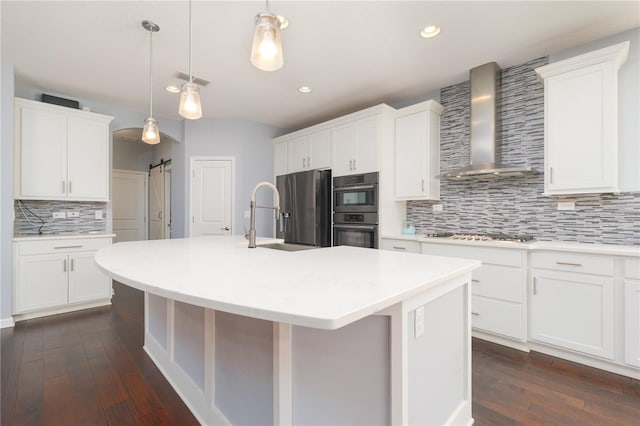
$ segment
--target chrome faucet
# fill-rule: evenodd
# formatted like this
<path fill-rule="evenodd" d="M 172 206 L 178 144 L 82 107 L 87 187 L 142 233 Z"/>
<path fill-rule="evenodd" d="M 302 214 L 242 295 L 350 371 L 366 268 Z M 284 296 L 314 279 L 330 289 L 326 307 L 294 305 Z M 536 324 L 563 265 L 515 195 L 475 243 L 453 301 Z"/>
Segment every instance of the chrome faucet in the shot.
<path fill-rule="evenodd" d="M 275 217 L 280 223 L 280 233 L 285 231 L 286 222 L 285 220 L 289 213 L 283 213 L 281 218 L 280 215 L 280 197 L 279 192 L 275 185 L 269 182 L 264 181 L 258 183 L 253 189 L 250 204 L 250 218 L 249 241 L 248 248 L 255 248 L 256 246 L 255 212 L 256 207 L 257 208 L 275 209 Z M 256 206 L 256 196 L 257 190 L 264 186 L 271 188 L 275 195 L 275 206 Z"/>

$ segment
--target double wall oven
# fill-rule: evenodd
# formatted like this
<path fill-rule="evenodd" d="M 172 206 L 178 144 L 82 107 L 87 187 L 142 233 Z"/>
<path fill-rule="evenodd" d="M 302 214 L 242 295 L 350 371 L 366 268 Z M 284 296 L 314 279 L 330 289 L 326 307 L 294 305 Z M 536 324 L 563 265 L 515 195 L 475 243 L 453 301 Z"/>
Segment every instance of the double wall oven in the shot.
<path fill-rule="evenodd" d="M 344 245 L 378 249 L 378 172 L 369 173 L 354 175 L 335 177 L 334 182 L 333 201 L 334 207 L 333 246 Z"/>

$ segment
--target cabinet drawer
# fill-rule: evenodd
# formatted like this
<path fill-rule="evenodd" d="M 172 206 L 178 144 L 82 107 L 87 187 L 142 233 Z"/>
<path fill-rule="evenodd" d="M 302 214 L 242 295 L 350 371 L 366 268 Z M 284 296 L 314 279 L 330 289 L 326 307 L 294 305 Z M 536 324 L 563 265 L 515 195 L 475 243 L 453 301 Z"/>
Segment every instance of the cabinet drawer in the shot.
<path fill-rule="evenodd" d="M 381 245 L 383 250 L 389 250 L 402 252 L 413 253 L 421 253 L 420 244 L 416 241 L 404 240 L 386 239 L 382 239 L 382 243 Z"/>
<path fill-rule="evenodd" d="M 83 251 L 94 251 L 111 244 L 111 237 L 106 238 L 69 239 L 38 241 L 23 241 L 15 243 L 15 250 L 17 255 L 27 255 L 53 253 L 69 253 Z"/>
<path fill-rule="evenodd" d="M 488 263 L 500 265 L 519 267 L 524 265 L 524 250 L 516 249 L 473 246 L 458 244 L 452 244 L 430 243 L 422 242 L 422 253 L 435 255 L 455 257 L 479 260 L 484 264 Z"/>
<path fill-rule="evenodd" d="M 627 258 L 624 262 L 624 277 L 634 279 L 640 279 L 640 259 L 631 259 Z"/>
<path fill-rule="evenodd" d="M 517 303 L 508 302 L 486 298 L 481 296 L 474 295 L 472 298 L 472 327 L 494 333 L 521 340 L 525 339 L 522 323 L 522 305 Z"/>
<path fill-rule="evenodd" d="M 516 268 L 489 264 L 485 264 L 473 272 L 472 285 L 472 290 L 473 294 L 512 302 L 521 303 L 523 299 L 525 281 L 522 268 Z"/>
<path fill-rule="evenodd" d="M 610 256 L 570 253 L 545 251 L 533 252 L 531 256 L 531 267 L 536 268 L 550 269 L 560 271 L 576 272 L 592 274 L 612 276 L 614 273 L 614 258 Z"/>

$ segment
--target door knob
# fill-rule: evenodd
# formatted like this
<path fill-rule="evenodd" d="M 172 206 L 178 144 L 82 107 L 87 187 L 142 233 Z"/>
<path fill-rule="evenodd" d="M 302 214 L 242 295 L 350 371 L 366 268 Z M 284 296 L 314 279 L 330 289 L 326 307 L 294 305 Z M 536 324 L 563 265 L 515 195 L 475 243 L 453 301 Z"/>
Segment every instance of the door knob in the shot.
<path fill-rule="evenodd" d="M 219 229 L 223 230 L 228 231 L 231 229 L 227 226 L 222 227 Z"/>

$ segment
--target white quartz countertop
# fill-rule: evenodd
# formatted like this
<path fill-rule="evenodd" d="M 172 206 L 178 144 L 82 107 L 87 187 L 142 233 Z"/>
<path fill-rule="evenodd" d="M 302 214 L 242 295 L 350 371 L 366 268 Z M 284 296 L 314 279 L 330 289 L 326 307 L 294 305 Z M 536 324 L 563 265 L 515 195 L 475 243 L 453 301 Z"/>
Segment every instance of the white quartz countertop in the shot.
<path fill-rule="evenodd" d="M 292 252 L 262 248 L 248 249 L 246 240 L 239 236 L 197 238 L 116 243 L 100 250 L 95 257 L 97 264 L 116 280 L 138 289 L 182 302 L 255 318 L 323 329 L 336 329 L 391 306 L 398 302 L 428 290 L 453 277 L 467 273 L 480 266 L 479 261 L 342 246 Z M 257 244 L 278 241 L 264 239 Z"/>
<path fill-rule="evenodd" d="M 382 238 L 430 243 L 458 245 L 521 249 L 535 251 L 533 250 L 541 251 L 545 250 L 607 255 L 620 256 L 629 256 L 636 257 L 640 256 L 640 246 L 619 245 L 611 244 L 598 244 L 558 241 L 540 241 L 522 242 L 500 241 L 477 241 L 459 240 L 448 238 L 436 238 L 419 235 L 383 235 Z"/>
<path fill-rule="evenodd" d="M 57 240 L 71 240 L 76 239 L 99 238 L 114 238 L 117 236 L 115 234 L 103 233 L 71 233 L 67 234 L 54 234 L 32 235 L 12 237 L 14 242 L 27 241 L 34 241 Z"/>

